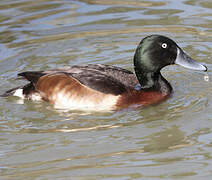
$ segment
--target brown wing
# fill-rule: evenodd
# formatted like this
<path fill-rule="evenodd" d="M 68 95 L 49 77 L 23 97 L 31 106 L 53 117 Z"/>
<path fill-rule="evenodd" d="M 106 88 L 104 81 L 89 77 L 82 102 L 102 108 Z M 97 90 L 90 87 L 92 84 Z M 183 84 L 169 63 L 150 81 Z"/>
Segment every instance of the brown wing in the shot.
<path fill-rule="evenodd" d="M 75 79 L 70 77 L 63 73 L 54 73 L 52 74 L 48 74 L 41 77 L 39 79 L 35 85 L 35 89 L 40 93 L 43 98 L 44 99 L 53 103 L 60 92 L 68 94 L 70 94 L 71 92 L 72 95 L 81 93 L 83 92 L 82 89 L 83 89 L 81 84 Z M 84 92 L 85 94 L 85 89 Z"/>
<path fill-rule="evenodd" d="M 39 92 L 43 99 L 59 107 L 65 107 L 79 109 L 83 107 L 86 108 L 102 108 L 100 109 L 109 108 L 113 108 L 115 105 L 119 96 L 117 96 L 110 94 L 105 94 L 92 89 L 82 84 L 77 80 L 71 76 L 67 74 L 63 73 L 57 73 L 53 74 L 50 74 L 42 76 L 37 82 L 35 86 L 36 91 Z"/>
<path fill-rule="evenodd" d="M 21 76 L 28 80 L 29 81 L 35 86 L 40 79 L 43 79 L 43 77 L 47 78 L 48 77 L 54 76 L 59 74 L 61 75 L 62 74 L 66 77 L 73 78 L 80 82 L 82 84 L 94 90 L 101 92 L 105 94 L 109 94 L 118 95 L 123 93 L 127 91 L 127 89 L 131 88 L 122 83 L 123 82 L 119 80 L 105 74 L 91 70 L 86 70 L 80 73 L 74 73 L 60 72 L 50 73 L 44 74 L 47 72 L 28 72 L 20 73 L 19 76 Z M 56 79 L 55 82 L 52 84 L 57 84 L 58 82 Z M 62 82 L 62 79 L 59 80 Z"/>
<path fill-rule="evenodd" d="M 105 93 L 120 94 L 126 91 L 126 88 L 135 88 L 135 86 L 139 83 L 135 74 L 130 71 L 127 70 L 119 67 L 109 65 L 99 64 L 90 64 L 86 65 L 82 65 L 78 66 L 78 65 L 66 67 L 66 68 L 51 70 L 44 71 L 42 72 L 43 74 L 56 73 L 60 72 L 69 74 L 83 84 L 95 90 Z"/>

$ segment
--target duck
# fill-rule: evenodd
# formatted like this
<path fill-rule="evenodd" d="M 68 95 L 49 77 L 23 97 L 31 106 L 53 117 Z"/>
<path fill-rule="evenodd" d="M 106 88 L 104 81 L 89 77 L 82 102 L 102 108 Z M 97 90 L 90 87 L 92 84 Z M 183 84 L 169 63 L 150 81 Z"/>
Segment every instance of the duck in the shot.
<path fill-rule="evenodd" d="M 204 65 L 194 60 L 188 55 L 171 39 L 162 35 L 149 35 L 141 40 L 136 49 L 133 60 L 134 64 L 134 72 L 116 66 L 100 64 L 77 65 L 69 66 L 65 68 L 52 69 L 43 71 L 30 71 L 22 72 L 18 74 L 19 77 L 28 81 L 27 84 L 11 89 L 2 94 L 1 97 L 16 96 L 23 99 L 48 102 L 56 108 L 72 110 L 95 111 L 104 111 L 117 110 L 132 107 L 144 107 L 157 104 L 167 99 L 172 94 L 173 89 L 169 82 L 165 79 L 161 73 L 161 69 L 167 66 L 176 64 L 190 69 L 202 71 L 207 71 L 207 67 Z"/>

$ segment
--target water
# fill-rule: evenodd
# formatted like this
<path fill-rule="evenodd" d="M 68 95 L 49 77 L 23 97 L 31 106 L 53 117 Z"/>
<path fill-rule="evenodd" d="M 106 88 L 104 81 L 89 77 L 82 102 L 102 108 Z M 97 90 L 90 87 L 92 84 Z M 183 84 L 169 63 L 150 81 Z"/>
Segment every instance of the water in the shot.
<path fill-rule="evenodd" d="M 210 179 L 212 175 L 212 112 L 212 83 L 203 80 L 205 73 L 192 71 L 176 66 L 169 66 L 162 71 L 164 75 L 174 88 L 174 95 L 162 104 L 144 109 L 128 109 L 117 112 L 91 113 L 81 112 L 64 112 L 56 110 L 49 104 L 28 101 L 22 102 L 14 97 L 0 99 L 0 179 L 75 179 L 79 180 L 98 179 L 110 180 L 141 179 Z M 189 54 L 195 59 L 207 65 L 209 69 L 209 78 L 211 78 L 212 20 L 211 16 L 212 4 L 210 0 L 180 0 L 176 1 L 160 0 L 143 1 L 139 0 L 130 1 L 108 0 L 63 0 L 59 1 L 55 0 L 1 0 L 0 7 L 0 79 L 1 93 L 8 89 L 24 83 L 16 80 L 17 73 L 28 70 L 36 70 L 61 67 L 68 65 L 94 63 L 103 63 L 117 66 L 132 70 L 132 58 L 136 47 L 140 40 L 147 35 L 154 34 L 160 34 L 168 36 L 173 39 Z"/>

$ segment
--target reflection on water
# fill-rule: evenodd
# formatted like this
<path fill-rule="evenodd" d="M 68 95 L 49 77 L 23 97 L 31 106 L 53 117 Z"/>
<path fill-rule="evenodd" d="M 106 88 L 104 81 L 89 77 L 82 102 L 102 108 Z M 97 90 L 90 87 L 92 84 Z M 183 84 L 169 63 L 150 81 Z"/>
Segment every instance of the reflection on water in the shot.
<path fill-rule="evenodd" d="M 171 66 L 163 70 L 163 74 L 170 82 L 174 89 L 173 97 L 159 105 L 142 109 L 127 109 L 117 112 L 92 113 L 78 112 L 64 112 L 55 110 L 49 103 L 37 103 L 29 101 L 22 102 L 14 97 L 0 99 L 0 117 L 0 179 L 71 179 L 199 179 L 211 177 L 212 117 L 211 112 L 212 104 L 211 97 L 212 87 L 211 81 L 204 81 L 204 73 L 191 71 L 175 66 Z M 208 0 L 182 0 L 176 1 L 158 0 L 144 1 L 136 0 L 132 1 L 108 0 L 63 0 L 59 1 L 41 0 L 2 0 L 0 4 L 0 52 L 1 92 L 25 82 L 15 80 L 17 73 L 26 70 L 37 70 L 77 64 L 100 63 L 115 65 L 131 70 L 133 69 L 132 60 L 136 46 L 143 37 L 152 34 L 162 34 L 172 38 L 195 59 L 204 63 L 209 67 L 209 80 L 211 75 L 212 20 L 211 15 L 212 2 Z"/>
<path fill-rule="evenodd" d="M 174 126 L 169 129 L 164 130 L 166 131 L 162 131 L 155 133 L 151 134 L 147 141 L 149 143 L 145 146 L 144 147 L 144 151 L 154 153 L 162 151 L 170 150 L 172 149 L 185 147 L 191 145 L 191 143 L 187 142 L 184 133 L 177 128 L 177 127 Z"/>

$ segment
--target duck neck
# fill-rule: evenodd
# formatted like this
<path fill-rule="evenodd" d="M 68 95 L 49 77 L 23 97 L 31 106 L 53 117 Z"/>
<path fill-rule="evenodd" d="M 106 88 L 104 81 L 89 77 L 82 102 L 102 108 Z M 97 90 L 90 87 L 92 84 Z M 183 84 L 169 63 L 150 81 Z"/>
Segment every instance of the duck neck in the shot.
<path fill-rule="evenodd" d="M 150 91 L 158 91 L 164 94 L 170 94 L 172 92 L 172 88 L 168 81 L 161 75 L 160 71 L 156 72 L 146 72 L 141 68 L 139 68 L 135 66 L 135 72 L 141 87 L 141 90 Z"/>

